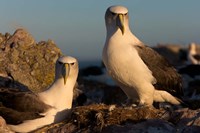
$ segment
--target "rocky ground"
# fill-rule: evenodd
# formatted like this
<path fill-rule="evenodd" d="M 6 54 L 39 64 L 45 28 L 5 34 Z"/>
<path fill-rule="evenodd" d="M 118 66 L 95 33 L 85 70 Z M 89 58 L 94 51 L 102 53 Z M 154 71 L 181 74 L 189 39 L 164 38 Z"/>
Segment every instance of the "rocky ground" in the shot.
<path fill-rule="evenodd" d="M 200 132 L 200 101 L 197 99 L 188 101 L 191 107 L 172 108 L 168 108 L 140 107 L 125 106 L 126 96 L 118 86 L 112 86 L 102 83 L 96 81 L 86 80 L 83 76 L 79 74 L 78 83 L 74 91 L 74 106 L 71 112 L 71 116 L 61 123 L 49 125 L 33 132 L 36 133 L 44 132 L 49 133 L 64 133 L 62 132 L 73 133 L 79 132 L 88 133 L 98 132 L 107 133 L 112 133 L 121 132 L 119 133 L 132 132 L 136 133 L 145 132 L 153 133 L 156 132 L 162 132 L 169 133 L 176 132 L 191 133 Z M 17 29 L 12 36 L 10 33 L 0 34 L 0 87 L 11 87 L 18 88 L 25 90 L 39 91 L 45 88 L 53 81 L 54 75 L 54 65 L 56 60 L 62 53 L 53 41 L 49 40 L 47 41 L 35 42 L 34 38 L 25 30 L 21 29 Z M 163 55 L 167 57 L 174 66 L 179 66 L 185 63 L 185 59 L 180 57 L 184 56 L 184 48 L 178 45 L 159 45 L 160 46 L 153 48 Z M 7 127 L 4 119 L 0 116 L 0 133 L 12 132 Z M 200 89 L 197 85 L 196 90 Z M 179 53 L 183 50 L 183 54 Z"/>

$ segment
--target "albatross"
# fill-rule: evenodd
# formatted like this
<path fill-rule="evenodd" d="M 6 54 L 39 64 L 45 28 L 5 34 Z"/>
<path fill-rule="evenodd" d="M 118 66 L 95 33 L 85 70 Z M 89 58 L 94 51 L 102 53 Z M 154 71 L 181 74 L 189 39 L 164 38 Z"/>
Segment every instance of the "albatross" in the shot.
<path fill-rule="evenodd" d="M 107 33 L 105 43 L 103 50 L 102 58 L 105 65 L 108 73 L 114 80 L 124 92 L 127 96 L 129 102 L 139 105 L 144 105 L 151 106 L 155 102 L 165 102 L 177 105 L 181 104 L 181 100 L 177 97 L 182 95 L 182 81 L 181 77 L 177 72 L 175 68 L 171 65 L 169 63 L 166 59 L 151 48 L 147 46 L 134 35 L 131 31 L 129 25 L 129 20 L 128 9 L 123 6 L 111 6 L 106 10 L 105 17 L 105 21 Z"/>
<path fill-rule="evenodd" d="M 198 53 L 197 46 L 195 43 L 191 43 L 189 46 L 188 51 L 188 60 L 190 64 L 192 64 L 199 65 L 200 63 L 200 54 Z"/>
<path fill-rule="evenodd" d="M 37 129 L 46 125 L 59 122 L 65 119 L 69 114 L 70 110 L 72 106 L 73 94 L 73 89 L 77 79 L 78 73 L 78 64 L 77 60 L 73 57 L 69 56 L 62 56 L 57 59 L 55 67 L 55 77 L 54 81 L 50 87 L 43 91 L 39 93 L 25 92 L 21 92 L 17 90 L 13 90 L 4 88 L 0 88 L 0 116 L 3 116 L 6 121 L 9 125 L 8 125 L 13 131 L 18 132 L 29 132 Z"/>

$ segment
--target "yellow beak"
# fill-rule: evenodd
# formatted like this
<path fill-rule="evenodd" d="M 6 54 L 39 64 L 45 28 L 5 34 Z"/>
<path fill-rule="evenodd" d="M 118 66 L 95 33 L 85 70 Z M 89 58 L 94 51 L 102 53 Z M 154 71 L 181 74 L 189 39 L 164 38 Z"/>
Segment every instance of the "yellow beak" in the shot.
<path fill-rule="evenodd" d="M 64 64 L 63 68 L 62 75 L 64 79 L 64 84 L 66 84 L 68 76 L 69 76 L 70 68 L 68 63 L 67 63 L 65 64 Z"/>
<path fill-rule="evenodd" d="M 124 15 L 122 14 L 120 14 L 119 13 L 118 18 L 117 22 L 118 20 L 117 25 L 120 29 L 122 33 L 122 35 L 123 35 L 125 31 L 124 22 Z"/>

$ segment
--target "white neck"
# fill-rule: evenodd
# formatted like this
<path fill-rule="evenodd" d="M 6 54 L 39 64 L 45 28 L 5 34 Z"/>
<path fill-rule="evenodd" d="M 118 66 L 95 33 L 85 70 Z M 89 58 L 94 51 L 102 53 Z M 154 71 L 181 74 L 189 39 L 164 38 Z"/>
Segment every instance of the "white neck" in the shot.
<path fill-rule="evenodd" d="M 54 107 L 59 111 L 66 109 L 70 109 L 72 106 L 73 94 L 73 90 L 76 80 L 76 78 L 71 78 L 73 77 L 69 78 L 68 78 L 66 83 L 64 86 L 64 82 L 63 79 L 58 79 L 54 81 L 54 82 L 46 91 L 39 93 L 38 94 L 41 100 L 45 102 L 45 103 Z"/>
<path fill-rule="evenodd" d="M 125 28 L 125 32 L 122 36 L 122 33 L 120 29 L 118 28 L 117 30 L 113 28 L 107 29 L 106 44 L 108 44 L 108 41 L 116 41 L 118 43 L 126 41 L 132 42 L 132 45 L 139 44 L 141 44 L 141 42 L 131 31 L 127 25 Z"/>
<path fill-rule="evenodd" d="M 189 50 L 189 54 L 191 54 L 192 55 L 197 54 L 196 49 L 196 44 L 192 43 L 191 45 L 190 43 Z"/>
<path fill-rule="evenodd" d="M 189 54 L 193 54 L 191 55 L 197 54 L 196 50 L 197 49 L 194 48 L 190 49 Z"/>

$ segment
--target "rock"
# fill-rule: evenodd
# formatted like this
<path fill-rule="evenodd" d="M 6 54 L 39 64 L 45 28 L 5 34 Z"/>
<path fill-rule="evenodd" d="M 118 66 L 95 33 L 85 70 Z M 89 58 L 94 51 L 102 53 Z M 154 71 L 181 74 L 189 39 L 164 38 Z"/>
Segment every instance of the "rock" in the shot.
<path fill-rule="evenodd" d="M 59 125 L 54 125 L 54 124 L 50 126 L 43 128 L 34 132 L 35 133 L 42 133 L 40 132 L 47 133 L 76 133 L 78 131 L 78 127 L 72 123 L 62 122 L 63 123 L 59 123 Z"/>
<path fill-rule="evenodd" d="M 78 75 L 85 76 L 94 75 L 95 76 L 104 74 L 103 73 L 103 71 L 101 67 L 97 66 L 89 66 L 89 67 L 81 69 L 79 73 L 81 73 Z"/>
<path fill-rule="evenodd" d="M 124 125 L 114 125 L 107 127 L 101 131 L 104 133 L 114 133 L 118 132 L 123 133 L 132 133 L 130 132 L 139 133 L 145 133 L 143 132 L 148 133 L 174 133 L 176 132 L 176 128 L 174 126 L 167 122 L 163 120 L 155 119 L 150 119 L 152 120 L 148 120 L 135 124 L 131 123 L 127 123 Z"/>
<path fill-rule="evenodd" d="M 157 51 L 160 54 L 166 58 L 172 65 L 177 66 L 183 65 L 184 62 L 180 59 L 180 51 L 184 50 L 182 49 L 184 48 L 180 45 L 178 44 L 159 44 L 155 47 L 152 48 Z"/>
<path fill-rule="evenodd" d="M 5 35 L 0 34 L 0 37 L 2 41 L 0 41 L 0 50 L 1 48 L 0 57 L 0 74 L 1 78 L 5 78 L 10 79 L 13 84 L 9 84 L 9 86 L 14 86 L 18 88 L 20 87 L 16 86 L 16 82 L 22 84 L 24 90 L 25 89 L 31 89 L 31 90 L 36 92 L 46 88 L 47 87 L 53 82 L 54 76 L 55 61 L 62 53 L 60 49 L 58 48 L 54 42 L 50 40 L 46 41 L 42 41 L 38 43 L 36 43 L 34 39 L 26 30 L 22 29 L 17 29 L 14 33 L 13 35 L 9 36 L 8 33 Z M 4 87 L 6 86 L 3 86 L 1 82 L 0 84 Z"/>
<path fill-rule="evenodd" d="M 29 48 L 29 47 L 34 45 L 35 43 L 35 41 L 33 37 L 24 29 L 17 29 L 11 37 L 9 37 L 9 38 L 6 42 L 6 48 L 19 47 Z"/>
<path fill-rule="evenodd" d="M 127 97 L 124 93 L 119 87 L 115 86 L 111 86 L 104 83 L 99 83 L 101 82 L 87 80 L 81 77 L 79 77 L 78 80 L 79 85 L 79 89 L 87 96 L 87 101 L 83 105 L 95 104 L 99 103 L 112 104 L 116 104 L 121 105 L 127 98 Z M 111 95 L 112 93 L 112 97 Z"/>
<path fill-rule="evenodd" d="M 190 132 L 194 132 L 197 131 L 197 128 L 199 132 L 200 130 L 200 109 L 193 110 L 186 108 L 185 108 L 175 111 L 182 114 L 181 118 L 180 116 L 180 120 L 177 124 L 177 129 L 178 127 L 179 131 L 185 132 L 186 133 L 186 131 Z"/>
<path fill-rule="evenodd" d="M 106 69 L 104 65 L 103 66 L 103 62 L 101 66 L 91 66 L 84 68 L 80 69 L 79 72 L 79 76 L 87 80 L 99 82 L 112 86 L 115 86 L 116 84 L 108 74 Z"/>

